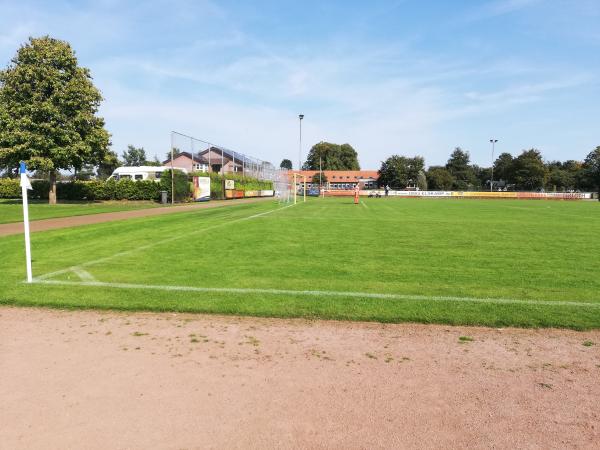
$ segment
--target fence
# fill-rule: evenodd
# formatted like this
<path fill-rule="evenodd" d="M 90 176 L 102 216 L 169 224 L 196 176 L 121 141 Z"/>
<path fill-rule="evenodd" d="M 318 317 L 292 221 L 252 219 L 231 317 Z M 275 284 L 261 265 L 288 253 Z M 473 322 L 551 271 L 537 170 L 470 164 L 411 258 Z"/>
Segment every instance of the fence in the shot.
<path fill-rule="evenodd" d="M 246 178 L 271 182 L 276 196 L 283 198 L 289 198 L 289 182 L 286 170 L 277 168 L 271 163 L 235 150 L 178 132 L 171 131 L 171 147 L 173 154 L 173 167 L 186 169 L 190 173 L 208 173 L 212 178 L 218 175 L 225 179 L 239 180 L 241 185 Z M 168 155 L 165 165 L 171 164 L 171 159 Z M 259 191 L 263 186 L 257 186 L 253 190 Z"/>

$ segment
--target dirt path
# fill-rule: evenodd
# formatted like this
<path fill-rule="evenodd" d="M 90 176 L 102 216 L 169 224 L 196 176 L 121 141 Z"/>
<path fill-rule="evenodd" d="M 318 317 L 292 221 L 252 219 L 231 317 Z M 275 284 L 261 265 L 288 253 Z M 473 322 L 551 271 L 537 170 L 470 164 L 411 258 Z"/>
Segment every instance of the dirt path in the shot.
<path fill-rule="evenodd" d="M 38 220 L 30 222 L 30 228 L 31 232 L 44 231 L 54 229 L 86 225 L 121 220 L 140 217 L 146 217 L 166 214 L 190 211 L 190 210 L 210 208 L 247 203 L 272 200 L 272 198 L 251 198 L 226 201 L 227 200 L 205 202 L 185 205 L 153 208 L 94 214 L 64 217 L 58 218 Z M 0 224 L 0 237 L 10 235 L 23 233 L 23 222 L 14 223 Z"/>
<path fill-rule="evenodd" d="M 0 307 L 0 447 L 5 449 L 36 448 L 92 449 L 117 448 L 343 448 L 596 448 L 600 439 L 600 331 L 580 333 L 574 331 L 498 329 L 418 325 L 391 325 L 168 314 L 63 311 Z M 474 341 L 461 342 L 459 336 L 470 336 Z"/>

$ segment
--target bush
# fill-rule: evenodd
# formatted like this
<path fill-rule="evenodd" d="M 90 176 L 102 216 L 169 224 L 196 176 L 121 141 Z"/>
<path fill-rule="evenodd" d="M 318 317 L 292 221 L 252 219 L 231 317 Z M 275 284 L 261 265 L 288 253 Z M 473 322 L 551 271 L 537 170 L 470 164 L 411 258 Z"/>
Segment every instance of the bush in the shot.
<path fill-rule="evenodd" d="M 0 179 L 0 198 L 21 198 L 21 190 L 19 182 L 19 179 L 2 178 L 4 179 Z"/>
<path fill-rule="evenodd" d="M 161 185 L 153 181 L 111 180 L 103 181 L 99 180 L 85 181 L 57 182 L 57 199 L 62 200 L 76 201 L 83 200 L 91 201 L 100 200 L 159 200 Z M 19 180 L 0 180 L 0 198 L 20 198 Z M 33 189 L 30 193 L 30 198 L 48 200 L 49 182 L 44 180 L 35 180 L 31 182 Z"/>
<path fill-rule="evenodd" d="M 188 175 L 178 170 L 174 170 L 174 177 L 175 201 L 184 201 L 190 199 L 191 190 L 190 181 L 189 183 Z M 159 185 L 160 185 L 160 190 L 168 191 L 168 197 L 170 200 L 172 195 L 171 186 L 171 170 L 163 172 Z"/>

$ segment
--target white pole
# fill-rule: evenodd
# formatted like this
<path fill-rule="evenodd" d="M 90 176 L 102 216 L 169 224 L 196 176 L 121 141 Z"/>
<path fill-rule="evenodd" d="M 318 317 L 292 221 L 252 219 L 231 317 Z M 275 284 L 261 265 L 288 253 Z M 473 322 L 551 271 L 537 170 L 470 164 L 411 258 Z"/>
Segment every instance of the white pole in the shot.
<path fill-rule="evenodd" d="M 31 259 L 30 236 L 28 205 L 28 194 L 27 192 L 29 183 L 26 177 L 26 166 L 24 162 L 20 163 L 21 182 L 21 186 L 23 202 L 23 212 L 24 228 L 25 242 L 26 262 L 27 282 L 32 284 L 32 270 Z"/>

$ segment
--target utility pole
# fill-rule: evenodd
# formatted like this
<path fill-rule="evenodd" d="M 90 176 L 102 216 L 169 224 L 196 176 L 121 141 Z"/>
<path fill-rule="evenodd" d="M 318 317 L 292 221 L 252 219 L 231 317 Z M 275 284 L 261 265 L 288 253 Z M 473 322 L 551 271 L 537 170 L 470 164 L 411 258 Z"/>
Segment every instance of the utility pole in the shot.
<path fill-rule="evenodd" d="M 490 143 L 492 144 L 492 154 L 491 163 L 492 161 L 491 170 L 491 175 L 490 188 L 490 192 L 494 191 L 493 190 L 493 180 L 494 162 L 494 158 L 495 144 L 499 141 L 496 139 L 490 139 Z"/>
<path fill-rule="evenodd" d="M 298 167 L 298 171 L 302 170 L 302 166 L 301 162 L 302 158 L 302 121 L 304 117 L 304 115 L 303 114 L 299 114 L 299 150 Z"/>

